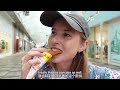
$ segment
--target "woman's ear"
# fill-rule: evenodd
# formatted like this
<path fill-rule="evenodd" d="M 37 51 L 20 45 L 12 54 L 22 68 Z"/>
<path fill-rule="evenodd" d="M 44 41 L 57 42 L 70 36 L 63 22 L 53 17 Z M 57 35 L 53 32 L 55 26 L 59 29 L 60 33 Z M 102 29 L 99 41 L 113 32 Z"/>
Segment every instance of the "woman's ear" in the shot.
<path fill-rule="evenodd" d="M 84 42 L 86 49 L 88 45 L 88 40 L 86 40 L 85 43 Z"/>
<path fill-rule="evenodd" d="M 78 51 L 79 53 L 83 51 L 83 45 L 81 45 Z"/>
<path fill-rule="evenodd" d="M 78 51 L 79 53 L 83 51 L 87 48 L 88 44 L 88 40 L 86 40 L 80 47 Z"/>

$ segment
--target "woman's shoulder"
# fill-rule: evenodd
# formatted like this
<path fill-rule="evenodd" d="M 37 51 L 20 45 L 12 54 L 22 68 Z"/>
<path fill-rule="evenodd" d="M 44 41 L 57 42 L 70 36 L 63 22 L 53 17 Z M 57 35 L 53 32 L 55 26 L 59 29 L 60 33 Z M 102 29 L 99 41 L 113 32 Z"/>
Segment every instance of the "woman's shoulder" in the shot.
<path fill-rule="evenodd" d="M 90 79 L 120 79 L 120 71 L 111 69 L 109 68 L 96 65 L 95 65 L 91 63 L 89 63 L 88 66 L 88 71 L 89 75 L 88 75 Z"/>

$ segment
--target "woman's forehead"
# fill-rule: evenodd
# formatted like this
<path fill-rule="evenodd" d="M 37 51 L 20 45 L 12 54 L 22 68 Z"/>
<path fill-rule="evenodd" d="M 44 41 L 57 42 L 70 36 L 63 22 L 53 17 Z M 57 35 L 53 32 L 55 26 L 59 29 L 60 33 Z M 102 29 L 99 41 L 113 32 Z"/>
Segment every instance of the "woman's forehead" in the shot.
<path fill-rule="evenodd" d="M 70 27 L 68 23 L 67 23 L 65 19 L 61 18 L 59 19 L 58 19 L 54 22 L 53 27 L 55 25 L 59 25 L 57 24 L 62 25 L 69 26 Z"/>
<path fill-rule="evenodd" d="M 60 19 L 56 20 L 55 23 L 54 23 L 52 28 L 57 29 L 57 27 L 57 26 L 61 26 L 59 27 L 58 28 L 63 28 L 64 32 L 65 31 L 75 32 L 76 30 L 71 27 L 63 18 Z"/>

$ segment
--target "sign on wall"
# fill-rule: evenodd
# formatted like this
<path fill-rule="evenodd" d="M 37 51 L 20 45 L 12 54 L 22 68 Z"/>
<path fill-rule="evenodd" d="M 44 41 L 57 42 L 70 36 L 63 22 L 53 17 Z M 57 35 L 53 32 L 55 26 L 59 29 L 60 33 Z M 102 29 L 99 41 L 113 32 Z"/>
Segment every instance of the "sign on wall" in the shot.
<path fill-rule="evenodd" d="M 120 63 L 120 23 L 116 23 L 118 24 L 114 24 L 109 27 L 110 28 L 109 33 L 110 31 L 110 37 L 109 35 L 110 39 L 110 61 L 116 63 Z"/>

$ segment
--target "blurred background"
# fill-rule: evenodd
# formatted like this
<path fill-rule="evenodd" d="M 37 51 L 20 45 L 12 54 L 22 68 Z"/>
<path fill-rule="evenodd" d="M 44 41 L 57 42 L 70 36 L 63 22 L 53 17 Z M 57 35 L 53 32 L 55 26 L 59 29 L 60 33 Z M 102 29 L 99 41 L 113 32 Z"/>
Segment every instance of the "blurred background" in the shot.
<path fill-rule="evenodd" d="M 21 70 L 21 58 L 31 49 L 37 47 L 47 47 L 47 41 L 49 36 L 51 32 L 51 28 L 49 27 L 43 26 L 40 22 L 40 16 L 43 11 L 0 11 L 0 78 L 3 79 L 18 79 L 20 78 Z M 90 63 L 91 62 L 98 65 L 103 66 L 114 69 L 120 70 L 120 11 L 60 11 L 58 12 L 65 13 L 77 13 L 78 15 L 82 15 L 87 21 L 90 27 L 89 44 L 87 50 Z"/>

